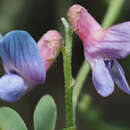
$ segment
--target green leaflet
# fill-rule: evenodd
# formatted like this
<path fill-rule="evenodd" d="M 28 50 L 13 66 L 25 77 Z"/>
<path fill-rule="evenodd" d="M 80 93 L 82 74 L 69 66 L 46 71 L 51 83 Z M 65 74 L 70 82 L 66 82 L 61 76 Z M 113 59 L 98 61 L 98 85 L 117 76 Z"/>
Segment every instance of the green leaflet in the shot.
<path fill-rule="evenodd" d="M 56 105 L 52 97 L 48 95 L 44 96 L 43 96 L 38 103 L 34 112 L 34 126 L 35 130 L 54 130 L 55 128 L 56 123 L 57 111 Z"/>
<path fill-rule="evenodd" d="M 8 107 L 1 107 L 0 110 L 0 130 L 27 130 L 27 128 L 24 122 L 18 113 L 12 109 Z"/>

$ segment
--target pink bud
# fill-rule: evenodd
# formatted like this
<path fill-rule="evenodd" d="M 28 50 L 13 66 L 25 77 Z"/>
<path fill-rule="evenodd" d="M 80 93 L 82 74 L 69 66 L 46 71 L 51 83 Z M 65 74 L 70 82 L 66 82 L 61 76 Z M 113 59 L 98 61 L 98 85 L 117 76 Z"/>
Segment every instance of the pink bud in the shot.
<path fill-rule="evenodd" d="M 39 41 L 38 42 L 38 47 L 40 51 L 40 53 L 44 62 L 46 70 L 47 71 L 55 59 L 58 54 L 58 53 L 60 50 L 60 49 L 62 42 L 62 37 L 59 32 L 58 32 L 54 30 L 51 30 L 49 31 L 43 35 Z"/>

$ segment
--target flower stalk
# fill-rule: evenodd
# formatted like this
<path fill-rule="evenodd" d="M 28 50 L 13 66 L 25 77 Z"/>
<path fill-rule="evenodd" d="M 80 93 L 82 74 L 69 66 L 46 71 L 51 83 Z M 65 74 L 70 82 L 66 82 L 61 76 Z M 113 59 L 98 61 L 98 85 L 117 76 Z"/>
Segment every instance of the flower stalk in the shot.
<path fill-rule="evenodd" d="M 72 51 L 72 36 L 73 32 L 72 29 L 69 24 L 65 19 L 66 18 L 61 18 L 61 20 L 64 26 L 65 30 L 65 46 L 62 47 L 63 58 L 64 64 L 63 63 L 64 67 L 64 71 L 65 85 L 65 110 L 66 122 L 66 126 L 65 130 L 75 130 L 75 125 L 73 115 L 73 103 L 72 99 L 73 95 L 73 88 L 74 84 L 72 76 L 71 67 Z"/>
<path fill-rule="evenodd" d="M 109 3 L 109 5 L 106 13 L 102 22 L 102 26 L 103 28 L 107 28 L 113 24 L 116 20 L 118 17 L 121 10 L 123 6 L 124 0 L 110 0 Z"/>

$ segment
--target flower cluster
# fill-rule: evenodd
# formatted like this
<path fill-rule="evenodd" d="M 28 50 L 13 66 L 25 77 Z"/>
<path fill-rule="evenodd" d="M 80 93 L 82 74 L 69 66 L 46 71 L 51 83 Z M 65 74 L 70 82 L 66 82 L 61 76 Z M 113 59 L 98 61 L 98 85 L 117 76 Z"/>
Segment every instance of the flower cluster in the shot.
<path fill-rule="evenodd" d="M 84 52 L 85 58 L 91 66 L 92 72 L 92 79 L 95 87 L 97 91 L 100 95 L 105 97 L 111 94 L 114 90 L 114 81 L 119 88 L 128 94 L 130 94 L 130 89 L 125 77 L 124 71 L 123 70 L 117 59 L 123 58 L 130 54 L 130 22 L 122 23 L 111 27 L 107 29 L 103 29 L 99 23 L 91 16 L 85 8 L 79 5 L 74 5 L 68 9 L 68 16 L 69 20 L 73 27 L 74 31 L 78 34 L 82 41 L 84 46 Z M 52 30 L 49 31 L 41 37 L 37 44 L 35 40 L 31 37 L 29 33 L 20 30 L 16 30 L 8 33 L 4 36 L 0 35 L 0 56 L 2 60 L 5 72 L 5 74 L 0 80 L 0 98 L 6 101 L 10 102 L 14 102 L 18 100 L 28 91 L 38 84 L 44 83 L 46 77 L 46 73 L 55 59 L 60 49 L 62 41 L 62 38 L 59 32 Z"/>

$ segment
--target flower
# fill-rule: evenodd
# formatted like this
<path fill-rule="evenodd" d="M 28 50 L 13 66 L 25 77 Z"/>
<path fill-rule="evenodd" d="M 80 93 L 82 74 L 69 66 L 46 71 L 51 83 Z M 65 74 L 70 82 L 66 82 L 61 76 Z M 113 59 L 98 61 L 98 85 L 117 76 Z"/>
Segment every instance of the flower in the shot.
<path fill-rule="evenodd" d="M 105 97 L 111 94 L 114 90 L 114 81 L 116 84 L 120 89 L 128 94 L 130 94 L 130 89 L 128 84 L 126 80 L 124 72 L 121 66 L 116 59 L 123 58 L 130 54 L 130 22 L 127 22 L 116 25 L 111 27 L 107 29 L 103 29 L 98 23 L 88 12 L 85 8 L 79 5 L 74 5 L 68 9 L 68 18 L 74 29 L 79 36 L 82 41 L 84 46 L 84 50 L 85 58 L 88 62 L 89 63 L 92 70 L 92 77 L 93 83 L 97 91 L 100 95 Z"/>
<path fill-rule="evenodd" d="M 29 33 L 20 30 L 16 30 L 8 33 L 3 37 L 1 35 L 0 44 L 0 54 L 4 66 L 5 74 L 0 80 L 0 97 L 1 99 L 9 102 L 13 102 L 17 101 L 28 91 L 38 84 L 40 84 L 44 82 L 46 77 L 46 73 L 50 65 L 49 66 L 45 64 L 48 59 L 48 56 L 50 59 L 50 52 L 48 52 L 47 47 L 41 47 L 39 46 L 43 44 L 38 42 L 38 46 L 32 37 L 31 37 Z M 47 36 L 49 37 L 50 33 L 55 31 L 52 31 L 54 30 L 48 32 L 42 37 L 43 39 L 46 35 Z M 59 37 L 57 37 L 55 37 L 59 39 L 60 36 L 61 40 L 62 39 L 60 34 L 56 30 L 54 34 L 55 35 L 59 34 Z M 54 39 L 51 44 L 56 44 Z M 61 41 L 57 42 L 60 48 L 60 43 Z M 54 50 L 58 52 L 58 48 Z M 44 43 L 48 44 L 46 41 Z M 53 49 L 53 48 L 54 47 L 50 48 Z M 46 52 L 46 54 L 43 53 Z"/>

